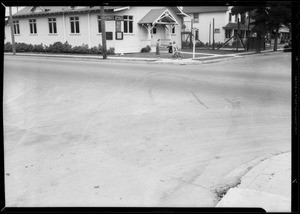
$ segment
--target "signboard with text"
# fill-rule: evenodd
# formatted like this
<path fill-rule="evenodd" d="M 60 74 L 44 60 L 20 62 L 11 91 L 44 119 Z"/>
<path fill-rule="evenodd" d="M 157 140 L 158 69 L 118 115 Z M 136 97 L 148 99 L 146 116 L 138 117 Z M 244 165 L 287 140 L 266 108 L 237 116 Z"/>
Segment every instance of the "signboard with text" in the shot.
<path fill-rule="evenodd" d="M 106 15 L 105 17 L 105 21 L 112 21 L 116 20 L 119 21 L 123 21 L 123 19 L 124 21 L 123 16 L 110 15 Z"/>
<path fill-rule="evenodd" d="M 119 31 L 116 31 L 116 40 L 123 40 L 123 32 Z"/>

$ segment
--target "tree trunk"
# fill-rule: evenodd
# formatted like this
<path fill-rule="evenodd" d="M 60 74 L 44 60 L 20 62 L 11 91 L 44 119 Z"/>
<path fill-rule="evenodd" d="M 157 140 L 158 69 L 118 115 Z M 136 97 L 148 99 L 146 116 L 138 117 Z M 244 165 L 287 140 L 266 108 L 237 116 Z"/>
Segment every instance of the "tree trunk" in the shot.
<path fill-rule="evenodd" d="M 105 21 L 105 15 L 104 6 L 100 6 L 101 21 L 101 25 L 102 41 L 102 49 L 103 59 L 107 59 L 107 53 L 106 40 L 106 36 Z"/>
<path fill-rule="evenodd" d="M 274 47 L 273 51 L 277 51 L 277 47 L 278 33 L 279 29 L 277 28 L 275 32 L 274 41 Z"/>
<path fill-rule="evenodd" d="M 261 42 L 262 36 L 261 32 L 257 32 L 257 42 L 256 46 L 257 44 L 256 49 L 256 53 L 260 53 L 261 51 Z"/>

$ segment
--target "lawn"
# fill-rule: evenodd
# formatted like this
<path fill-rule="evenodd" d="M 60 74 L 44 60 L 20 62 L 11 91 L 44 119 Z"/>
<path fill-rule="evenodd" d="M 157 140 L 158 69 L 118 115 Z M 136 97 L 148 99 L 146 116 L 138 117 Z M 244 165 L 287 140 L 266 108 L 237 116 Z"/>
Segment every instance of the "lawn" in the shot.
<path fill-rule="evenodd" d="M 145 52 L 143 53 L 128 53 L 121 56 L 119 55 L 114 55 L 117 57 L 125 57 L 142 58 L 157 58 L 156 53 L 154 52 Z M 160 58 L 167 59 L 171 59 L 171 54 L 166 51 L 161 51 L 160 54 Z M 190 54 L 182 53 L 181 55 L 183 59 L 188 59 L 193 57 L 192 53 Z M 201 54 L 197 53 L 199 54 L 195 54 L 195 57 L 209 56 L 211 55 L 205 54 Z"/>

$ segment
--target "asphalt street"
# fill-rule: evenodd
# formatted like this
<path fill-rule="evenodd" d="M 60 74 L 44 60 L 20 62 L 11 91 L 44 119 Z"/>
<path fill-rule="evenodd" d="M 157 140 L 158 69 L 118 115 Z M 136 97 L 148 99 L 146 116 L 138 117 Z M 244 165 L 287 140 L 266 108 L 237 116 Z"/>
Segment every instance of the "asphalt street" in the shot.
<path fill-rule="evenodd" d="M 3 100 L 6 206 L 48 206 L 127 206 L 158 207 L 162 206 L 205 207 L 215 206 L 218 201 L 217 188 L 237 185 L 245 164 L 265 156 L 277 154 L 291 150 L 291 53 L 279 53 L 255 55 L 213 64 L 193 65 L 173 65 L 142 63 L 127 63 L 86 61 L 5 56 L 4 63 L 4 81 Z"/>

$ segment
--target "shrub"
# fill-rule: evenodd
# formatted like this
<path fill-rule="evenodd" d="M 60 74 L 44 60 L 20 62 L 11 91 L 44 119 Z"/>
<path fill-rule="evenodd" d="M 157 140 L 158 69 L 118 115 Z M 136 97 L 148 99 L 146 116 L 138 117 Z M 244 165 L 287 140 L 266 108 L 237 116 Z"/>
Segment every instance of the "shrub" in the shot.
<path fill-rule="evenodd" d="M 185 47 L 189 47 L 190 45 L 191 44 L 187 41 L 183 41 L 185 42 L 182 42 L 182 46 Z"/>
<path fill-rule="evenodd" d="M 89 50 L 88 45 L 84 45 L 84 44 L 80 46 L 76 46 L 72 48 L 72 53 L 85 54 L 89 54 L 90 52 L 90 48 Z"/>
<path fill-rule="evenodd" d="M 32 51 L 33 47 L 31 44 L 29 45 L 25 43 L 16 43 L 16 52 L 28 52 Z"/>
<path fill-rule="evenodd" d="M 102 47 L 99 43 L 98 47 L 96 46 L 95 46 L 90 49 L 90 53 L 93 54 L 102 54 Z"/>
<path fill-rule="evenodd" d="M 111 47 L 107 50 L 107 55 L 114 55 L 115 53 L 115 48 Z M 150 46 L 147 46 L 150 48 L 148 52 L 151 50 Z"/>
<path fill-rule="evenodd" d="M 31 51 L 36 52 L 44 52 L 45 50 L 44 51 L 44 47 L 41 43 L 40 45 L 35 45 L 33 46 L 33 50 Z"/>
<path fill-rule="evenodd" d="M 67 40 L 63 45 L 62 52 L 65 53 L 72 53 L 72 46 L 69 44 L 68 44 Z"/>
<path fill-rule="evenodd" d="M 49 46 L 49 52 L 54 53 L 63 53 L 64 49 L 64 45 L 60 42 L 55 42 L 55 43 Z"/>
<path fill-rule="evenodd" d="M 7 42 L 4 46 L 4 52 L 12 52 L 12 44 L 9 42 Z"/>
<path fill-rule="evenodd" d="M 142 48 L 141 51 L 142 52 L 150 52 L 151 50 L 151 48 L 148 44 L 147 46 Z"/>
<path fill-rule="evenodd" d="M 44 51 L 46 52 L 50 52 L 50 47 L 46 45 L 44 45 Z"/>
<path fill-rule="evenodd" d="M 102 54 L 102 47 L 99 43 L 98 47 L 96 46 L 88 49 L 88 45 L 84 45 L 72 47 L 68 42 L 63 43 L 59 42 L 55 42 L 54 44 L 48 46 L 43 44 L 35 45 L 23 43 L 16 43 L 16 51 L 19 52 L 41 52 L 62 53 L 67 53 L 88 54 Z M 12 44 L 8 41 L 4 46 L 4 52 L 12 52 Z M 115 48 L 111 47 L 107 50 L 107 55 L 111 55 L 115 54 Z M 149 47 L 148 45 L 147 50 L 151 50 L 150 45 Z"/>
<path fill-rule="evenodd" d="M 203 42 L 199 41 L 198 40 L 195 44 L 195 47 L 204 47 L 205 46 Z"/>

